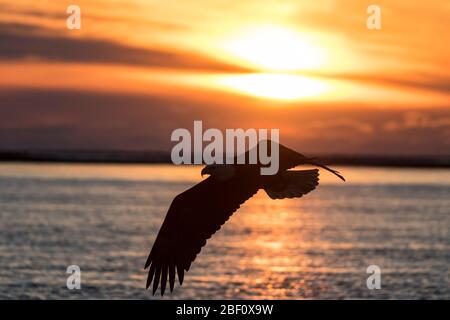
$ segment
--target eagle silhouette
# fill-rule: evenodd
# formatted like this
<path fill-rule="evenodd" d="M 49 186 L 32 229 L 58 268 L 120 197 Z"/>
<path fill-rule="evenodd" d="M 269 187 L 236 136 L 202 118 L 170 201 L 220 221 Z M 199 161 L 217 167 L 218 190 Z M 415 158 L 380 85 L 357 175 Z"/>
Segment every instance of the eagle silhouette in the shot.
<path fill-rule="evenodd" d="M 173 200 L 161 227 L 145 264 L 145 269 L 149 268 L 146 289 L 153 283 L 153 296 L 161 283 L 161 295 L 164 295 L 168 278 L 171 293 L 175 283 L 175 273 L 177 273 L 180 285 L 182 285 L 184 276 L 206 242 L 230 217 L 243 203 L 254 195 L 260 189 L 264 189 L 271 199 L 299 198 L 311 191 L 319 184 L 319 170 L 288 170 L 299 165 L 307 164 L 319 167 L 331 172 L 344 181 L 344 177 L 338 172 L 321 163 L 315 158 L 309 158 L 291 149 L 279 144 L 279 169 L 276 175 L 260 175 L 261 164 L 214 164 L 205 166 L 200 173 L 209 177 L 185 191 L 177 195 Z M 249 150 L 244 155 L 249 160 Z"/>

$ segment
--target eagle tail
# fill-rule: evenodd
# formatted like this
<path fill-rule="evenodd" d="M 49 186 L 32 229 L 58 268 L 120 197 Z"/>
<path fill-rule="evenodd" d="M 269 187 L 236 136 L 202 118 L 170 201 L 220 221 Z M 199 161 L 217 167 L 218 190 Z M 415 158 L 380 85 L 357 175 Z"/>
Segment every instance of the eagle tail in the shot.
<path fill-rule="evenodd" d="M 338 177 L 345 182 L 345 178 L 336 170 L 332 169 L 329 167 L 321 163 L 314 159 L 317 159 L 315 158 L 310 158 L 307 160 L 309 160 L 308 164 L 314 165 L 318 167 L 322 168 L 332 173 Z"/>

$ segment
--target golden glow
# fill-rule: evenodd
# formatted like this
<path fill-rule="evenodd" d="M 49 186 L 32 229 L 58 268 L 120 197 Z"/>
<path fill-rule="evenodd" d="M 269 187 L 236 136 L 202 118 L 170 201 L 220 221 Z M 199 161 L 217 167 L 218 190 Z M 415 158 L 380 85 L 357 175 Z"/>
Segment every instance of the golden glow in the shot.
<path fill-rule="evenodd" d="M 219 84 L 234 91 L 243 93 L 258 97 L 283 100 L 288 100 L 304 98 L 316 96 L 323 94 L 327 89 L 328 87 L 325 82 L 301 76 L 284 74 L 274 74 L 265 73 L 261 74 L 255 74 L 232 76 L 228 76 L 218 79 Z"/>
<path fill-rule="evenodd" d="M 291 100 L 308 98 L 321 95 L 328 89 L 328 85 L 324 81 L 288 73 L 301 70 L 317 70 L 326 64 L 326 52 L 313 42 L 312 38 L 297 32 L 289 27 L 270 25 L 242 28 L 236 35 L 228 38 L 223 44 L 224 51 L 237 63 L 263 71 L 265 73 L 259 73 L 243 75 L 234 75 L 226 76 L 218 80 L 219 85 L 233 91 L 257 97 L 280 100 Z"/>
<path fill-rule="evenodd" d="M 61 33 L 61 16 L 65 9 L 56 1 L 37 2 L 30 0 L 2 0 L 7 10 L 0 11 L 0 19 L 12 33 L 19 23 L 36 26 L 36 42 L 40 39 L 40 30 L 50 37 L 67 37 L 90 51 L 89 40 L 113 41 L 99 52 L 105 59 L 66 59 L 61 53 L 47 54 L 53 50 L 49 47 L 34 58 L 32 49 L 29 54 L 24 41 L 24 59 L 19 53 L 16 59 L 0 59 L 0 90 L 24 88 L 85 90 L 118 93 L 162 95 L 184 95 L 190 99 L 205 99 L 205 88 L 210 100 L 224 100 L 221 90 L 277 100 L 312 99 L 323 102 L 340 103 L 344 106 L 361 102 L 371 106 L 414 108 L 448 107 L 449 92 L 444 85 L 449 76 L 450 54 L 450 42 L 442 41 L 442 34 L 448 34 L 450 24 L 442 24 L 448 16 L 448 7 L 440 0 L 431 0 L 425 4 L 416 3 L 405 8 L 405 1 L 393 0 L 386 4 L 383 21 L 388 22 L 380 31 L 368 31 L 365 24 L 366 15 L 357 0 L 344 1 L 338 8 L 331 2 L 325 5 L 320 1 L 277 0 L 236 2 L 232 10 L 225 10 L 225 1 L 183 1 L 131 0 L 126 3 L 108 0 L 97 3 L 87 0 L 78 0 L 76 4 L 89 11 L 90 15 L 84 16 L 81 31 Z M 252 73 L 262 74 L 235 75 L 246 68 L 253 69 Z M 154 51 L 161 52 L 160 63 L 152 57 Z M 148 50 L 148 59 L 145 51 L 135 56 L 134 49 Z M 222 63 L 230 64 L 230 69 L 223 69 Z M 307 74 L 315 77 L 296 77 Z M 412 23 L 420 20 L 421 24 Z"/>
<path fill-rule="evenodd" d="M 318 68 L 323 65 L 326 59 L 325 51 L 315 44 L 307 36 L 286 28 L 275 26 L 267 26 L 263 27 L 255 27 L 240 34 L 237 38 L 226 41 L 224 46 L 226 51 L 230 53 L 234 58 L 251 66 L 264 69 L 266 71 L 278 71 L 309 70 Z"/>

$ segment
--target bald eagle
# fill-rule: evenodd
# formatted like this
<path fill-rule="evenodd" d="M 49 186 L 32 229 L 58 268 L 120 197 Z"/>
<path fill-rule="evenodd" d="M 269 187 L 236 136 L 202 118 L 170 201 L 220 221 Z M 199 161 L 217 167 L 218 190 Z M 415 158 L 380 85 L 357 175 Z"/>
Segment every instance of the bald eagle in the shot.
<path fill-rule="evenodd" d="M 205 166 L 201 171 L 201 175 L 209 175 L 209 177 L 185 191 L 177 195 L 173 200 L 161 227 L 145 264 L 145 269 L 149 268 L 146 289 L 153 283 L 153 296 L 161 283 L 161 295 L 164 295 L 168 278 L 170 287 L 172 293 L 175 283 L 175 273 L 177 273 L 180 285 L 182 285 L 184 276 L 206 242 L 230 217 L 243 203 L 254 195 L 259 189 L 263 189 L 271 199 L 299 198 L 313 190 L 319 183 L 319 170 L 288 170 L 299 165 L 307 164 L 319 167 L 331 172 L 344 181 L 344 177 L 338 172 L 318 162 L 316 158 L 309 158 L 280 144 L 279 149 L 279 169 L 276 175 L 260 175 L 261 164 L 214 164 Z"/>

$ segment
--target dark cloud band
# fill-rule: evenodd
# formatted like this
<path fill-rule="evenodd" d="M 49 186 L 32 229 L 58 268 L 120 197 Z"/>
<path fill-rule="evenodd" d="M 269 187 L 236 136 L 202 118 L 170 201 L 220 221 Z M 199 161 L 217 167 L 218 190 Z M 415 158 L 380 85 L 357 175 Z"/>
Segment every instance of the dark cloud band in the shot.
<path fill-rule="evenodd" d="M 166 50 L 140 48 L 127 46 L 111 41 L 100 39 L 77 38 L 70 35 L 56 34 L 50 30 L 40 28 L 33 25 L 0 23 L 0 59 L 5 60 L 35 59 L 53 62 L 63 62 L 109 64 L 137 65 L 138 66 L 183 69 L 189 69 L 220 72 L 242 72 L 246 70 L 240 67 L 220 62 L 202 55 L 190 52 L 178 52 Z"/>

